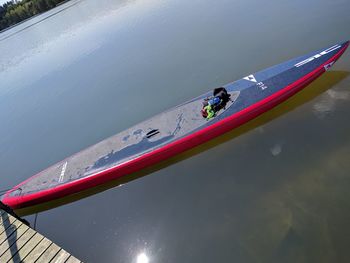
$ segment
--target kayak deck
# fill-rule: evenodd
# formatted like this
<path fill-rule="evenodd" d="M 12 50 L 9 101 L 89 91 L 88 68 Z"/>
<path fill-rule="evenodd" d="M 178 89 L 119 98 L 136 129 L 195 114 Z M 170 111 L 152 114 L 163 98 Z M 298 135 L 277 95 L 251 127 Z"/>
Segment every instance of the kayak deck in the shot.
<path fill-rule="evenodd" d="M 126 162 L 139 156 L 156 149 L 163 145 L 171 142 L 207 125 L 216 119 L 207 120 L 202 117 L 200 113 L 203 99 L 213 94 L 210 93 L 178 106 L 111 137 L 68 158 L 60 162 L 38 174 L 29 181 L 21 186 L 20 191 L 22 195 L 54 187 L 76 180 L 81 179 Z M 239 96 L 239 92 L 230 92 L 231 99 L 226 106 L 226 110 L 230 108 Z M 225 110 L 220 110 L 215 117 L 219 117 Z"/>

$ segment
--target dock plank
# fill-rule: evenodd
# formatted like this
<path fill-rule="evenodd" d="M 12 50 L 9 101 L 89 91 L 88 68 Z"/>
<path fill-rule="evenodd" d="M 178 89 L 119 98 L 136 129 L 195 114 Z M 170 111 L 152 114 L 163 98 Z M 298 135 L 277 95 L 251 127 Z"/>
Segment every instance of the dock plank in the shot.
<path fill-rule="evenodd" d="M 35 233 L 35 234 L 30 240 L 30 242 L 28 242 L 20 249 L 18 251 L 12 258 L 12 262 L 17 263 L 19 263 L 36 247 L 44 237 L 40 234 L 39 233 Z"/>
<path fill-rule="evenodd" d="M 25 223 L 18 217 L 17 218 L 11 215 L 4 210 L 0 209 L 0 263 L 10 262 L 19 263 L 29 263 L 33 262 L 42 263 L 53 262 L 58 263 L 63 262 L 75 263 L 82 262 L 66 251 L 42 235 L 37 232 Z"/>
<path fill-rule="evenodd" d="M 31 263 L 36 261 L 46 250 L 52 243 L 53 242 L 44 237 L 32 251 L 24 258 L 22 262 L 27 263 Z"/>
<path fill-rule="evenodd" d="M 75 256 L 71 256 L 64 262 L 67 263 L 80 263 L 81 261 L 74 257 Z"/>
<path fill-rule="evenodd" d="M 10 248 L 4 254 L 0 256 L 0 262 L 7 262 L 12 259 L 12 258 L 35 234 L 35 232 L 34 230 L 29 228 Z"/>
<path fill-rule="evenodd" d="M 1 215 L 0 218 L 0 234 L 3 234 L 16 220 L 17 222 L 17 219 L 13 217 L 9 217 L 6 215 Z"/>
<path fill-rule="evenodd" d="M 54 243 L 52 243 L 47 249 L 35 262 L 38 263 L 46 263 L 51 261 L 61 249 L 59 246 Z"/>
<path fill-rule="evenodd" d="M 70 254 L 64 250 L 63 249 L 61 250 L 57 254 L 50 262 L 51 263 L 64 263 L 70 256 Z"/>
<path fill-rule="evenodd" d="M 12 234 L 16 235 L 17 230 L 23 223 L 21 221 L 17 220 L 12 223 L 12 224 L 7 227 L 5 231 L 1 234 L 0 235 L 0 244 L 1 244 L 7 240 Z"/>
<path fill-rule="evenodd" d="M 12 235 L 6 240 L 8 241 L 3 242 L 0 246 L 0 256 L 6 252 L 24 233 L 30 228 L 24 224 L 22 224 L 17 230 L 16 235 Z"/>

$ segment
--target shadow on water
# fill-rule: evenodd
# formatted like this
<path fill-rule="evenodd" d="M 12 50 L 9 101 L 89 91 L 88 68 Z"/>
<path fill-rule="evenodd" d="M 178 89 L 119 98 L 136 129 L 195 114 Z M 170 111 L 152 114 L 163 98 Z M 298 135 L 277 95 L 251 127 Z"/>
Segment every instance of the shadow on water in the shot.
<path fill-rule="evenodd" d="M 221 136 L 206 143 L 189 150 L 181 154 L 146 169 L 113 181 L 100 186 L 71 195 L 57 200 L 34 206 L 17 210 L 16 213 L 21 216 L 28 215 L 47 210 L 73 202 L 96 194 L 145 176 L 169 166 L 199 154 L 221 144 L 233 139 L 273 120 L 283 115 L 312 100 L 338 83 L 350 75 L 350 72 L 340 71 L 331 71 L 326 73 L 303 90 L 275 108 L 259 116 L 253 120 Z"/>
<path fill-rule="evenodd" d="M 3 229 L 3 233 L 5 233 L 6 237 L 5 235 L 6 240 L 5 241 L 4 239 L 1 244 L 1 239 L 0 242 L 1 245 L 3 242 L 7 242 L 11 254 L 11 258 L 13 258 L 16 254 L 16 257 L 20 260 L 18 253 L 18 249 L 16 241 L 17 239 L 17 228 L 15 225 L 11 224 L 10 219 L 7 213 L 6 212 L 2 212 L 1 215 L 1 222 Z M 14 242 L 11 241 L 14 240 Z"/>

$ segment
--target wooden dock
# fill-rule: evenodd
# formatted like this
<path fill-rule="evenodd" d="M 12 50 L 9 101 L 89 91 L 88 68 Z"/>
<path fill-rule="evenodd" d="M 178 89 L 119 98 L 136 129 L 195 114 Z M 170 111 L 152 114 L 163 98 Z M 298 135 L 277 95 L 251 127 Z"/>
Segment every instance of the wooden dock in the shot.
<path fill-rule="evenodd" d="M 77 259 L 48 239 L 34 230 L 18 219 L 1 209 L 0 210 L 0 263 L 11 262 L 40 262 L 47 263 L 51 262 L 64 263 L 64 262 L 71 263 L 77 263 L 82 261 Z"/>

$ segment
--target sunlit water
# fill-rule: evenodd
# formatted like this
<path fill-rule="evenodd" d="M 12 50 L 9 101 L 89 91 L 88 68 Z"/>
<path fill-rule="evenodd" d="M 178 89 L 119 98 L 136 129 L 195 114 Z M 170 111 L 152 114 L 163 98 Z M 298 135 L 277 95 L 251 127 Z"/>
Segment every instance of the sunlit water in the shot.
<path fill-rule="evenodd" d="M 73 7 L 62 6 L 0 34 L 0 167 L 1 189 L 9 188 L 50 165 L 80 150 L 160 112 L 222 84 L 238 79 L 248 74 L 303 54 L 350 38 L 350 4 L 349 0 L 269 1 L 220 0 L 216 1 L 152 0 L 137 1 L 86 0 L 73 2 Z M 39 213 L 37 225 L 39 231 L 85 262 L 349 262 L 350 174 L 350 55 L 348 51 L 333 69 L 292 99 L 239 129 L 142 174 L 146 175 L 121 186 Z"/>

